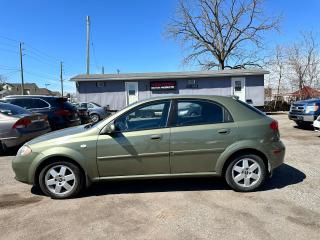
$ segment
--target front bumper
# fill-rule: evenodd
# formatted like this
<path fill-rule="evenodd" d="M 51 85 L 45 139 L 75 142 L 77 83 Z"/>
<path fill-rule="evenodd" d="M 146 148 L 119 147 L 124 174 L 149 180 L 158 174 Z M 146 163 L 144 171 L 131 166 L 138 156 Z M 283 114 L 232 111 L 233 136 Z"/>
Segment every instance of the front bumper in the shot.
<path fill-rule="evenodd" d="M 35 161 L 34 160 L 39 157 L 40 157 L 41 154 L 36 153 L 32 152 L 32 153 L 26 156 L 16 156 L 12 161 L 12 168 L 15 174 L 15 179 L 18 181 L 29 184 L 33 184 L 34 179 L 33 178 L 35 170 L 35 168 L 33 165 Z"/>
<path fill-rule="evenodd" d="M 309 122 L 312 123 L 317 117 L 318 116 L 310 115 L 306 115 L 300 114 L 290 113 L 290 111 L 288 116 L 290 120 L 305 122 Z"/>
<path fill-rule="evenodd" d="M 313 123 L 313 125 L 316 131 L 320 131 L 320 120 L 315 120 Z"/>

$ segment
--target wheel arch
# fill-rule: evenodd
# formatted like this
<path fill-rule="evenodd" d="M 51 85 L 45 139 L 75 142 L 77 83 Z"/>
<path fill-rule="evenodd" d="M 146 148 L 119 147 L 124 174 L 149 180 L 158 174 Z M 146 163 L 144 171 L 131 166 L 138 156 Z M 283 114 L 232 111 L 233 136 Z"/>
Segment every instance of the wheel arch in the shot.
<path fill-rule="evenodd" d="M 56 160 L 68 162 L 73 164 L 77 166 L 81 172 L 83 177 L 84 177 L 85 185 L 88 186 L 90 182 L 86 172 L 79 162 L 78 162 L 70 157 L 57 155 L 55 156 L 51 156 L 45 159 L 38 165 L 36 169 L 33 177 L 33 181 L 34 185 L 39 186 L 39 176 L 42 169 L 48 165 L 55 162 Z"/>
<path fill-rule="evenodd" d="M 245 149 L 240 149 L 232 153 L 226 160 L 223 164 L 221 171 L 221 176 L 225 176 L 226 171 L 228 167 L 228 166 L 235 157 L 248 154 L 253 154 L 259 156 L 263 161 L 265 165 L 266 169 L 266 170 L 270 175 L 268 159 L 266 155 L 261 151 L 254 148 L 243 148 Z"/>

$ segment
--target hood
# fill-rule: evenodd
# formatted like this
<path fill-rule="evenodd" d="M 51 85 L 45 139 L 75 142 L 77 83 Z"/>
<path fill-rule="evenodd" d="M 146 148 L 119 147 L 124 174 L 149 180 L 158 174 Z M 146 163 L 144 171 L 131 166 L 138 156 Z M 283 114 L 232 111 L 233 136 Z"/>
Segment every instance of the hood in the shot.
<path fill-rule="evenodd" d="M 86 131 L 87 130 L 83 127 L 85 126 L 75 126 L 77 127 L 73 127 L 60 130 L 49 133 L 46 134 L 36 138 L 26 143 L 28 145 L 30 145 L 35 144 L 40 142 L 53 140 L 59 138 L 64 137 L 68 138 L 76 134 L 78 134 Z"/>
<path fill-rule="evenodd" d="M 309 99 L 307 100 L 303 100 L 292 103 L 294 104 L 309 104 L 320 103 L 320 99 Z"/>

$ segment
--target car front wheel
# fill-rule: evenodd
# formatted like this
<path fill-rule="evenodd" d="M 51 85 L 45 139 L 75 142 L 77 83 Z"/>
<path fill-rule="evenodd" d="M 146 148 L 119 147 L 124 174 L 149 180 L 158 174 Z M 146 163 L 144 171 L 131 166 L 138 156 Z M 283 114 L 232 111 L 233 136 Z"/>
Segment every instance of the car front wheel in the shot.
<path fill-rule="evenodd" d="M 95 123 L 99 121 L 100 119 L 99 115 L 97 114 L 91 114 L 90 117 L 93 123 L 94 122 Z"/>
<path fill-rule="evenodd" d="M 67 162 L 55 162 L 43 168 L 40 173 L 39 178 L 39 184 L 41 189 L 43 193 L 53 198 L 60 199 L 70 198 L 75 196 L 79 193 L 82 188 L 83 184 L 83 177 L 79 168 L 75 165 L 71 163 Z"/>
<path fill-rule="evenodd" d="M 260 187 L 264 183 L 266 176 L 266 169 L 265 165 L 263 161 L 259 156 L 252 154 L 247 154 L 249 155 L 244 155 L 236 157 L 228 166 L 225 175 L 226 180 L 229 186 L 236 191 L 243 192 L 248 192 L 253 191 Z"/>

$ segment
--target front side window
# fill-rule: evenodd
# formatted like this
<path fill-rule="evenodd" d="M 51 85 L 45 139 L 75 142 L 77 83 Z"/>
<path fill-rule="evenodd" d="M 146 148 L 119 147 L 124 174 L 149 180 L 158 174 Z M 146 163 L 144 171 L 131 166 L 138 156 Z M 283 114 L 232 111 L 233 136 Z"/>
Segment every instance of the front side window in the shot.
<path fill-rule="evenodd" d="M 163 101 L 155 103 L 146 105 L 136 108 L 133 110 L 120 116 L 115 122 L 115 125 L 118 130 L 122 132 L 127 131 L 134 131 L 150 129 L 154 129 L 166 127 L 168 115 L 168 111 L 170 103 L 170 101 Z"/>
<path fill-rule="evenodd" d="M 176 126 L 185 126 L 194 125 L 209 124 L 222 123 L 226 121 L 226 115 L 227 111 L 221 106 L 212 102 L 207 101 L 191 100 L 193 101 L 186 100 L 182 100 L 177 102 Z M 227 117 L 232 117 L 228 115 Z M 230 119 L 227 120 L 230 121 Z"/>

